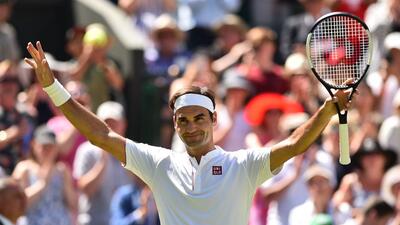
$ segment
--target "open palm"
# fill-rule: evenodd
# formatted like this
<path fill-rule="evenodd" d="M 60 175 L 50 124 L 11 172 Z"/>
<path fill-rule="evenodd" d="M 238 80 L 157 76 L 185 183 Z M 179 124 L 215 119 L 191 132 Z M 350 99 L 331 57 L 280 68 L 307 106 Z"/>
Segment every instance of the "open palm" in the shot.
<path fill-rule="evenodd" d="M 25 58 L 24 61 L 32 67 L 35 71 L 36 77 L 38 81 L 41 85 L 42 87 L 46 87 L 50 85 L 54 82 L 54 76 L 50 68 L 46 59 L 40 42 L 36 42 L 36 47 L 30 42 L 28 43 L 27 48 L 27 49 L 29 53 L 32 57 L 32 59 L 29 59 Z"/>

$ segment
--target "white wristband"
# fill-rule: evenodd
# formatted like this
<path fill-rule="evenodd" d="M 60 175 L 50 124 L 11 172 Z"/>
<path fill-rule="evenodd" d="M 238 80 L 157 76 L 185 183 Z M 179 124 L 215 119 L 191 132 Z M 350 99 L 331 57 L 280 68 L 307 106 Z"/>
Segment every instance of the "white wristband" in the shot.
<path fill-rule="evenodd" d="M 42 89 L 48 94 L 50 98 L 57 107 L 60 106 L 69 100 L 71 97 L 70 93 L 61 85 L 57 79 L 55 79 L 55 81 L 49 86 Z"/>

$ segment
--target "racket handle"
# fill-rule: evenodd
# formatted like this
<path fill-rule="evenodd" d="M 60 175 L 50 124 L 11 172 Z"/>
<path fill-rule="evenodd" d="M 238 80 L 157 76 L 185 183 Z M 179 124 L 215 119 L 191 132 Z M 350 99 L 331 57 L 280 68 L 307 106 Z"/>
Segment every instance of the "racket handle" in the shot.
<path fill-rule="evenodd" d="M 348 125 L 347 123 L 345 124 L 339 124 L 339 136 L 340 148 L 339 163 L 343 165 L 347 165 L 351 163 L 349 148 L 349 138 L 348 129 Z"/>

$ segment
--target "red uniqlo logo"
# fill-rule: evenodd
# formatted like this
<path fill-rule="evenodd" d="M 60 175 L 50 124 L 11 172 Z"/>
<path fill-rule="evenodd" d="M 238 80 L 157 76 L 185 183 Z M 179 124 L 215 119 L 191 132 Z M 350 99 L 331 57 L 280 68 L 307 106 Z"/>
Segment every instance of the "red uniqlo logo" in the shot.
<path fill-rule="evenodd" d="M 212 175 L 222 175 L 222 166 L 212 166 Z"/>

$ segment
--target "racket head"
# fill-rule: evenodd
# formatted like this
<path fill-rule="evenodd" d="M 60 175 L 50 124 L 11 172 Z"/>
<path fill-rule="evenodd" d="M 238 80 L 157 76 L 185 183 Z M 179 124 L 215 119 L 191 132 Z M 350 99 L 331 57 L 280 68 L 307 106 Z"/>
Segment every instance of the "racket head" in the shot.
<path fill-rule="evenodd" d="M 372 38 L 368 26 L 359 18 L 351 14 L 343 12 L 333 12 L 326 15 L 317 20 L 311 29 L 307 37 L 306 48 L 307 56 L 309 65 L 313 73 L 322 84 L 329 90 L 330 88 L 341 89 L 355 88 L 365 76 L 369 68 L 372 56 Z M 353 79 L 354 83 L 344 83 L 349 79 Z"/>

